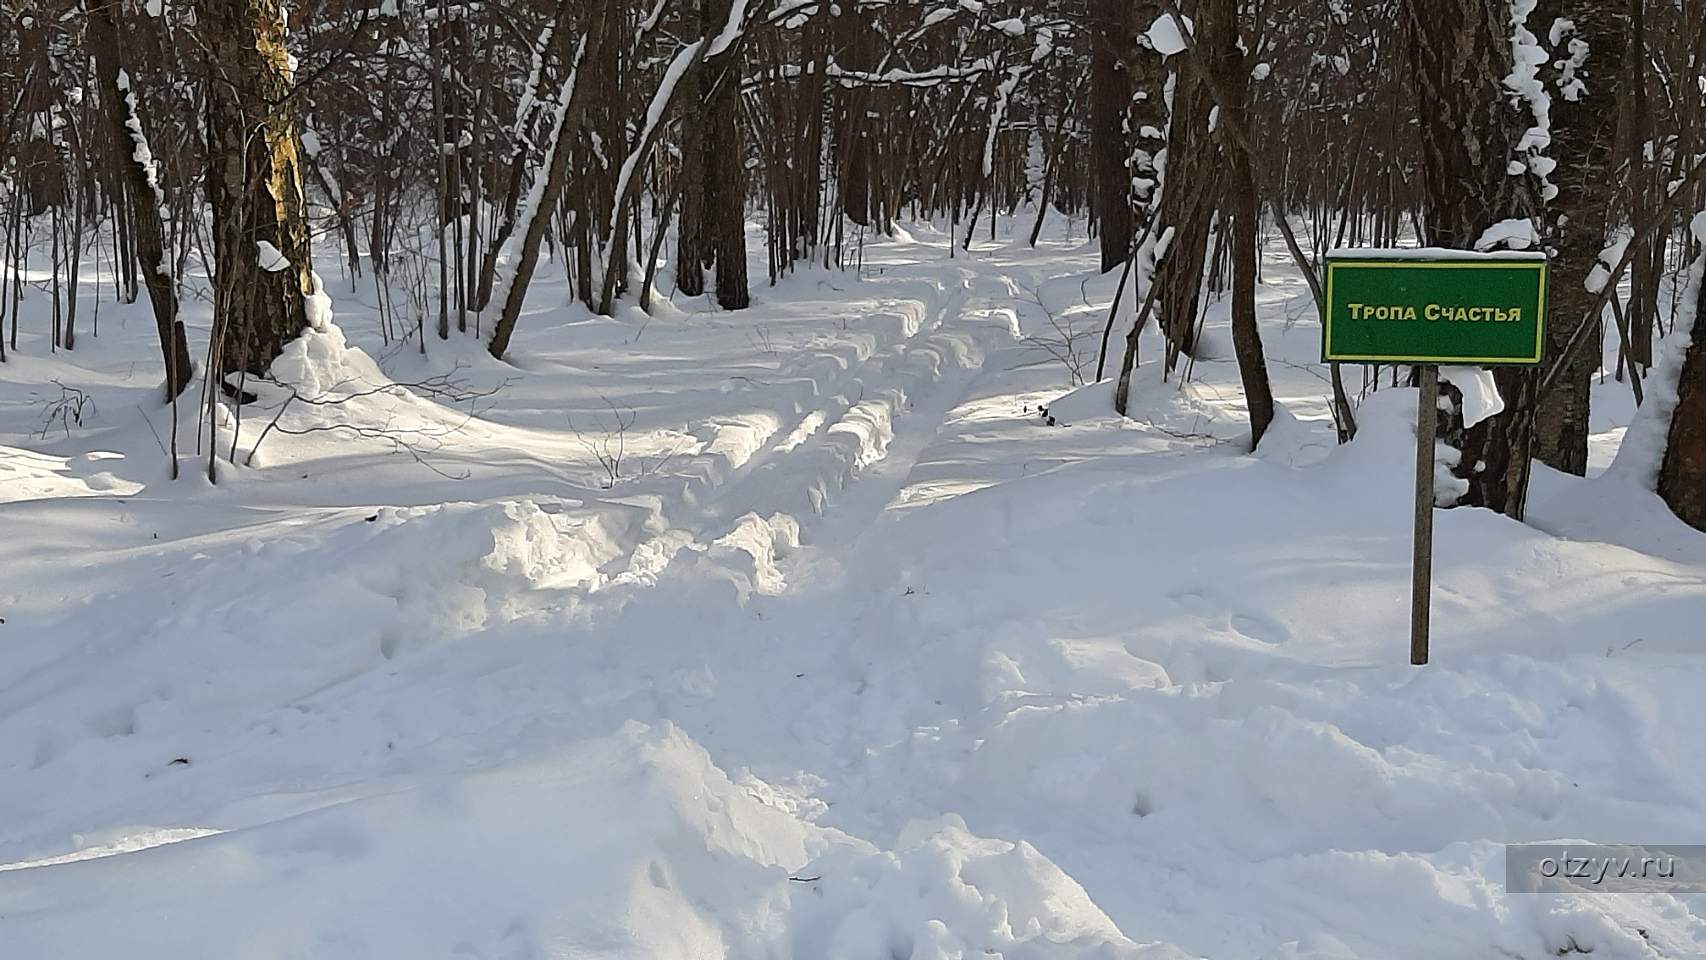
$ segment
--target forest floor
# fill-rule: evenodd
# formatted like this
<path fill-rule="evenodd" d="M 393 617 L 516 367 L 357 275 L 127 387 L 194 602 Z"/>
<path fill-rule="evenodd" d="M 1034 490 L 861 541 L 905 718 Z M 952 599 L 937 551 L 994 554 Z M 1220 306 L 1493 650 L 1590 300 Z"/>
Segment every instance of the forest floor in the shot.
<path fill-rule="evenodd" d="M 1598 386 L 1591 479 L 1539 471 L 1528 524 L 1469 509 L 1438 513 L 1432 666 L 1406 664 L 1415 391 L 1385 387 L 1362 403 L 1358 440 L 1336 445 L 1308 290 L 1272 243 L 1259 300 L 1281 417 L 1253 454 L 1222 302 L 1188 384 L 1162 383 L 1153 331 L 1144 340 L 1131 421 L 1111 416 L 1106 383 L 1073 390 L 1068 354 L 1093 356 L 1117 277 L 1099 277 L 1083 239 L 979 243 L 953 257 L 939 229 L 866 242 L 858 270 L 804 269 L 730 314 L 696 300 L 605 319 L 568 306 L 560 272 L 536 281 L 507 364 L 489 360 L 473 337 L 384 344 L 370 285 L 327 276 L 340 328 L 304 338 L 280 368 L 345 402 L 290 406 L 252 459 L 207 482 L 189 412 L 180 412 L 185 477 L 168 479 L 172 411 L 159 405 L 160 368 L 146 305 L 101 304 L 100 334 L 50 354 L 45 293 L 31 289 L 18 348 L 0 374 L 0 953 L 22 958 L 361 957 L 929 960 L 984 956 L 1235 960 L 1541 960 L 1562 955 L 1675 960 L 1706 957 L 1706 895 L 1517 896 L 1504 891 L 1507 842 L 1706 842 L 1706 541 L 1627 481 L 1602 475 L 1634 406 L 1615 379 Z M 388 386 L 452 380 L 464 401 Z M 244 460 L 267 416 L 251 413 L 237 445 Z M 195 336 L 205 334 L 206 303 L 189 301 Z"/>

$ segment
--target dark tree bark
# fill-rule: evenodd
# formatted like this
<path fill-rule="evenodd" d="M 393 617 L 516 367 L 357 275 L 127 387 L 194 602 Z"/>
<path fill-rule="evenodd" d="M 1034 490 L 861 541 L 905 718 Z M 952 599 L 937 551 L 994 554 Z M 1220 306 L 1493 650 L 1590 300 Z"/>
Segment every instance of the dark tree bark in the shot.
<path fill-rule="evenodd" d="M 135 76 L 128 73 L 121 84 L 123 37 L 114 3 L 95 7 L 89 19 L 89 35 L 95 56 L 101 102 L 111 138 L 112 166 L 121 177 L 118 195 L 129 200 L 127 219 L 134 222 L 134 254 L 142 265 L 142 275 L 153 309 L 164 363 L 166 399 L 177 397 L 191 380 L 192 368 L 184 326 L 179 317 L 175 285 L 167 267 L 156 172 L 144 166 L 138 147 L 145 134 L 141 117 L 136 108 Z"/>
<path fill-rule="evenodd" d="M 304 297 L 312 293 L 310 251 L 300 158 L 301 154 L 284 8 L 278 0 L 198 0 L 197 23 L 206 44 L 208 169 L 207 188 L 213 213 L 216 260 L 215 324 L 218 373 L 263 373 L 288 342 L 301 334 L 307 324 Z M 288 261 L 281 269 L 263 269 L 258 243 L 268 243 Z"/>
<path fill-rule="evenodd" d="M 839 190 L 842 210 L 849 219 L 862 226 L 871 224 L 873 152 L 869 141 L 871 120 L 866 116 L 872 91 L 862 85 L 837 87 L 833 96 L 839 121 L 836 138 L 837 154 L 841 163 Z M 868 5 L 862 10 L 858 0 L 850 0 L 841 5 L 840 15 L 834 18 L 833 34 L 836 60 L 843 68 L 862 71 L 870 69 L 875 63 L 875 34 L 870 23 L 875 11 Z M 726 6 L 725 0 L 715 0 L 721 6 Z"/>
<path fill-rule="evenodd" d="M 744 232 L 746 184 L 745 151 L 740 134 L 738 60 L 733 57 L 723 57 L 698 73 L 699 108 L 687 113 L 683 152 L 683 191 L 677 262 L 677 286 L 685 296 L 704 294 L 704 270 L 715 268 L 715 300 L 726 310 L 744 309 L 750 304 Z M 728 20 L 733 0 L 699 0 L 702 36 L 714 38 Z"/>
<path fill-rule="evenodd" d="M 1208 124 L 1215 103 L 1204 65 L 1194 56 L 1176 58 L 1174 94 L 1168 141 L 1167 181 L 1161 203 L 1159 230 L 1165 243 L 1154 281 L 1159 287 L 1159 326 L 1167 341 L 1165 371 L 1172 372 L 1181 356 L 1194 355 L 1202 285 L 1216 195 L 1221 177 L 1215 140 Z"/>
<path fill-rule="evenodd" d="M 1598 297 L 1584 286 L 1606 241 L 1609 211 L 1619 182 L 1615 171 L 1621 58 L 1630 35 L 1623 0 L 1547 0 L 1530 16 L 1531 23 L 1548 24 L 1566 16 L 1576 24 L 1575 40 L 1587 43 L 1591 55 L 1577 79 L 1586 86 L 1561 89 L 1552 84 L 1551 125 L 1553 141 L 1549 154 L 1559 163 L 1551 178 L 1560 191 L 1547 209 L 1549 223 L 1562 223 L 1553 241 L 1552 272 L 1549 294 L 1552 321 L 1546 335 L 1545 356 L 1549 365 L 1561 354 L 1579 320 L 1592 310 Z M 1539 396 L 1535 419 L 1534 455 L 1554 467 L 1577 476 L 1586 474 L 1590 390 L 1593 376 L 1602 363 L 1598 348 L 1578 350 L 1550 387 Z M 1565 48 L 1552 51 L 1555 63 L 1569 59 L 1568 40 L 1563 41 Z"/>
<path fill-rule="evenodd" d="M 1503 81 L 1513 68 L 1507 0 L 1405 0 L 1403 6 L 1410 38 L 1409 67 L 1421 121 L 1424 236 L 1429 245 L 1470 250 L 1488 227 L 1507 219 L 1533 217 L 1534 207 L 1529 179 L 1507 172 L 1526 119 L 1512 111 Z M 1523 514 L 1528 486 L 1536 373 L 1524 368 L 1498 368 L 1493 374 L 1507 407 L 1469 430 L 1455 429 L 1449 440 L 1463 452 L 1458 473 L 1470 486 L 1459 504 L 1488 507 L 1519 519 Z"/>
<path fill-rule="evenodd" d="M 1130 170 L 1134 220 L 1134 235 L 1142 232 L 1148 225 L 1160 178 L 1156 165 L 1157 154 L 1166 148 L 1166 131 L 1168 122 L 1165 88 L 1168 70 L 1165 59 L 1154 48 L 1146 33 L 1137 37 L 1133 57 L 1130 62 L 1131 101 L 1127 122 L 1132 146 Z M 1159 0 L 1138 0 L 1134 4 L 1134 24 L 1140 32 L 1157 21 L 1165 11 Z"/>
<path fill-rule="evenodd" d="M 1706 283 L 1702 283 L 1690 344 L 1686 352 L 1679 382 L 1679 401 L 1672 415 L 1658 481 L 1658 492 L 1680 519 L 1696 528 L 1706 532 L 1706 325 L 1701 318 L 1706 315 Z"/>
<path fill-rule="evenodd" d="M 1227 164 L 1227 193 L 1222 205 L 1226 227 L 1230 232 L 1233 279 L 1231 306 L 1232 337 L 1250 417 L 1252 450 L 1257 447 L 1274 418 L 1274 402 L 1259 331 L 1255 299 L 1259 252 L 1260 205 L 1251 156 L 1236 143 L 1224 142 L 1222 152 Z M 1210 0 L 1204 5 L 1200 44 L 1217 81 L 1216 90 L 1227 101 L 1220 103 L 1220 131 L 1249 130 L 1249 67 L 1240 49 L 1238 0 Z"/>
<path fill-rule="evenodd" d="M 15 110 L 9 119 L 25 132 L 15 149 L 17 168 L 22 176 L 27 214 L 32 218 L 67 201 L 62 158 L 53 142 L 51 110 L 55 99 L 46 9 L 18 15 L 18 57 L 15 69 L 23 81 Z"/>
<path fill-rule="evenodd" d="M 1136 55 L 1136 6 L 1129 0 L 1088 0 L 1088 26 L 1091 37 L 1090 90 L 1090 136 L 1096 194 L 1096 211 L 1100 234 L 1101 269 L 1104 273 L 1122 266 L 1128 257 L 1135 229 L 1132 202 L 1131 139 L 1127 130 L 1128 113 L 1132 103 L 1133 86 L 1129 62 Z"/>

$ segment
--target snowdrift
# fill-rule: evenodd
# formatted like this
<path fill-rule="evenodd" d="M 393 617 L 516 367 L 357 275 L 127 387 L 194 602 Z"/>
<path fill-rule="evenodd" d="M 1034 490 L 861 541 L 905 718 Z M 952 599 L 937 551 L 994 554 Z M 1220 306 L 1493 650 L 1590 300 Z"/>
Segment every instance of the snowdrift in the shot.
<path fill-rule="evenodd" d="M 776 791 L 751 776 L 734 781 L 675 727 L 632 724 L 610 737 L 573 747 L 555 758 L 445 779 L 375 784 L 375 792 L 274 823 L 101 858 L 53 865 L 10 864 L 0 871 L 0 905 L 9 956 L 173 960 L 189 957 L 589 957 L 703 960 L 742 958 L 879 960 L 1007 957 L 1043 960 L 1182 960 L 1183 954 L 1163 946 L 1139 946 L 1121 934 L 1078 885 L 1028 845 L 976 838 L 955 822 L 914 825 L 890 851 L 804 821 Z"/>

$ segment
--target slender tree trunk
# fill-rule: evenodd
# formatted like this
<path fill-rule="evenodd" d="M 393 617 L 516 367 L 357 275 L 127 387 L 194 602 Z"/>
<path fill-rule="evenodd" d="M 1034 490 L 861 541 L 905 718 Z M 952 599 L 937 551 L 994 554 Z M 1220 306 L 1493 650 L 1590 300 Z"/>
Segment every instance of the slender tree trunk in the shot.
<path fill-rule="evenodd" d="M 1134 230 L 1132 203 L 1132 172 L 1128 166 L 1132 153 L 1127 123 L 1133 92 L 1130 64 L 1136 53 L 1135 5 L 1129 0 L 1089 0 L 1088 11 L 1091 40 L 1090 75 L 1090 136 L 1097 200 L 1096 211 L 1100 234 L 1101 270 L 1106 273 L 1123 265 L 1130 252 Z"/>
<path fill-rule="evenodd" d="M 135 224 L 135 256 L 142 261 L 142 275 L 153 309 L 164 363 L 166 399 L 176 398 L 191 381 L 192 367 L 184 325 L 178 317 L 177 291 L 166 262 L 157 171 L 146 165 L 151 160 L 139 149 L 146 140 L 133 89 L 136 81 L 120 64 L 123 47 L 115 4 L 95 7 L 89 21 L 90 36 L 95 53 L 99 88 L 112 146 L 114 167 L 122 174 L 118 195 L 129 200 L 129 213 Z M 116 207 L 113 216 L 122 222 L 126 211 Z"/>
<path fill-rule="evenodd" d="M 1223 206 L 1225 229 L 1230 230 L 1233 281 L 1231 307 L 1232 337 L 1250 417 L 1252 449 L 1256 449 L 1274 417 L 1274 402 L 1259 331 L 1255 299 L 1259 252 L 1260 203 L 1249 153 L 1229 142 L 1222 151 L 1227 163 L 1228 196 Z M 1249 129 L 1249 69 L 1239 41 L 1238 0 L 1208 0 L 1201 25 L 1202 45 L 1219 80 L 1218 90 L 1229 102 L 1220 103 L 1221 130 Z"/>

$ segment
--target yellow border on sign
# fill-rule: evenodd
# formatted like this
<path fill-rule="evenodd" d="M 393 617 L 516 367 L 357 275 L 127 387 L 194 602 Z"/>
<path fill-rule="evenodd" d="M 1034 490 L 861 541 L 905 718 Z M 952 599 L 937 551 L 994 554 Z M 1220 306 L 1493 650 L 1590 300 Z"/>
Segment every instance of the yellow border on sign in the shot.
<path fill-rule="evenodd" d="M 1528 365 L 1541 363 L 1548 307 L 1549 262 L 1544 260 L 1502 259 L 1495 261 L 1463 260 L 1430 261 L 1418 260 L 1356 260 L 1328 261 L 1326 295 L 1323 313 L 1323 362 L 1364 362 L 1418 364 L 1459 364 Z M 1533 269 L 1539 272 L 1539 317 L 1537 325 L 1533 358 L 1503 358 L 1444 357 L 1330 354 L 1334 274 L 1340 268 L 1361 268 L 1366 267 L 1394 267 L 1411 269 Z"/>

